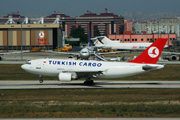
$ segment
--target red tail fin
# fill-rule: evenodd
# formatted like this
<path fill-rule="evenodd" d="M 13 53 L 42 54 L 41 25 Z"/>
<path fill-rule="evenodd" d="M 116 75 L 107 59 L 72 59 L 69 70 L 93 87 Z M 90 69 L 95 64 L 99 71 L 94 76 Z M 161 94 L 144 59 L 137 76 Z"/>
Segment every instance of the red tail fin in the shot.
<path fill-rule="evenodd" d="M 158 39 L 153 43 L 141 54 L 136 58 L 133 60 L 132 60 L 128 62 L 135 63 L 150 64 L 156 64 L 158 60 L 165 45 L 167 41 L 167 39 L 160 38 Z"/>

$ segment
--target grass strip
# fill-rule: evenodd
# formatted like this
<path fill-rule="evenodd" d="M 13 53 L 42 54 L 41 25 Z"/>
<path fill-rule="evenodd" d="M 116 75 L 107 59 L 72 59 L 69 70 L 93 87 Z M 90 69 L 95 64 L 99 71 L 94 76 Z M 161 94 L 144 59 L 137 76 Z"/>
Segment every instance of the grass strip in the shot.
<path fill-rule="evenodd" d="M 43 89 L 45 90 L 0 90 L 0 118 L 60 118 L 71 118 L 69 117 L 81 118 L 88 117 L 92 118 L 97 117 L 180 117 L 180 89 L 63 89 L 49 90 Z"/>
<path fill-rule="evenodd" d="M 164 117 L 162 118 L 171 117 L 180 117 L 180 105 L 159 105 L 161 104 L 149 105 L 140 104 L 138 105 L 92 105 L 94 106 L 88 105 L 66 105 L 44 106 L 40 107 L 32 106 L 2 106 L 0 109 L 0 118 L 72 118 L 70 117 L 77 118 L 84 118 L 109 117 Z"/>

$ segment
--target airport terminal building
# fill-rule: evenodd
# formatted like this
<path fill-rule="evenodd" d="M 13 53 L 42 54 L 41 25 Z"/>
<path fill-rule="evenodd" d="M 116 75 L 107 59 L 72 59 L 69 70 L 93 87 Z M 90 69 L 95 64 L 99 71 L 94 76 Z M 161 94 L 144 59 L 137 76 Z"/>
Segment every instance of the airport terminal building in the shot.
<path fill-rule="evenodd" d="M 75 17 L 71 17 L 67 15 L 63 14 L 56 13 L 49 16 L 44 17 L 40 18 L 28 18 L 19 14 L 10 14 L 1 18 L 0 19 L 0 50 L 19 50 L 21 49 L 21 45 L 22 43 L 23 50 L 30 50 L 33 48 L 37 47 L 46 50 L 52 50 L 57 48 L 61 48 L 63 45 L 63 39 L 62 35 L 64 34 L 64 38 L 65 37 L 69 36 L 71 32 L 75 29 L 79 27 L 84 28 L 85 32 L 85 34 L 89 34 L 89 31 L 91 31 L 91 37 L 95 37 L 97 36 L 104 35 L 106 36 L 110 34 L 119 34 L 123 33 L 124 27 L 124 17 L 116 15 L 112 13 L 105 12 L 100 14 L 92 13 L 89 12 L 85 14 L 80 16 Z"/>
<path fill-rule="evenodd" d="M 22 45 L 23 50 L 31 50 L 34 48 L 40 48 L 43 50 L 51 50 L 57 48 L 58 44 L 59 30 L 59 23 L 56 22 L 56 23 L 45 22 L 44 19 L 39 18 L 41 19 L 33 18 L 29 19 L 23 16 L 21 16 L 18 14 L 10 14 L 7 16 L 2 17 L 4 18 L 0 18 L 0 50 L 21 50 L 21 43 Z"/>
<path fill-rule="evenodd" d="M 98 36 L 107 36 L 113 40 L 120 40 L 127 43 L 130 42 L 146 42 L 153 41 L 160 37 L 169 39 L 168 45 L 171 45 L 171 41 L 176 40 L 180 32 L 175 30 L 179 30 L 179 22 L 175 19 L 168 19 L 168 23 L 166 19 L 160 19 L 161 21 L 155 24 L 151 22 L 141 22 L 143 23 L 137 22 L 129 22 L 125 20 L 123 16 L 116 15 L 112 13 L 107 12 L 98 14 L 87 11 L 84 15 L 73 17 L 71 17 L 65 14 L 55 13 L 45 17 L 37 18 L 28 18 L 19 14 L 10 14 L 1 18 L 0 19 L 0 50 L 21 50 L 21 43 L 23 50 L 31 50 L 34 48 L 39 48 L 42 50 L 52 50 L 63 47 L 65 42 L 63 38 L 69 36 L 76 28 L 80 27 L 84 29 L 85 33 L 89 35 L 89 31 L 91 31 L 91 38 Z M 165 33 L 161 33 L 164 29 Z M 163 29 L 162 24 L 165 27 Z M 174 26 L 171 25 L 173 22 Z"/>
<path fill-rule="evenodd" d="M 58 44 L 57 43 L 57 40 L 59 24 L 22 24 L 22 34 L 21 31 L 21 24 L 9 24 L 5 25 L 0 25 L 0 49 L 3 50 L 21 50 L 21 44 L 22 42 L 23 50 L 30 50 L 34 47 L 42 47 L 46 50 L 53 49 L 53 47 L 57 47 L 52 45 Z M 22 36 L 22 40 L 21 42 L 21 38 Z"/>

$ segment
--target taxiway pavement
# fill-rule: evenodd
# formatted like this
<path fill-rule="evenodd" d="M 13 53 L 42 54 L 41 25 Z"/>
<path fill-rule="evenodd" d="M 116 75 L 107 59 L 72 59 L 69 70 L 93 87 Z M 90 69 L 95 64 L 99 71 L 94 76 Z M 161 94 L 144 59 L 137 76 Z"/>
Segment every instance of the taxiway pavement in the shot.
<path fill-rule="evenodd" d="M 91 86 L 84 85 L 83 82 L 85 81 L 79 81 L 81 80 L 69 82 L 61 82 L 52 80 L 44 80 L 44 82 L 43 83 L 39 83 L 39 81 L 32 81 L 26 80 L 22 81 L 5 80 L 1 80 L 0 83 L 0 89 L 108 89 L 112 88 L 110 89 L 118 88 L 116 89 L 133 88 L 139 89 L 143 88 L 147 88 L 166 89 L 180 89 L 180 81 L 123 81 L 105 80 L 94 80 L 95 84 Z"/>
<path fill-rule="evenodd" d="M 18 118 L 14 119 L 0 119 L 1 120 L 180 120 L 180 118 L 38 118 L 32 119 L 34 118 L 30 119 L 26 119 L 28 118 L 24 119 L 25 118 L 21 119 L 16 119 Z"/>

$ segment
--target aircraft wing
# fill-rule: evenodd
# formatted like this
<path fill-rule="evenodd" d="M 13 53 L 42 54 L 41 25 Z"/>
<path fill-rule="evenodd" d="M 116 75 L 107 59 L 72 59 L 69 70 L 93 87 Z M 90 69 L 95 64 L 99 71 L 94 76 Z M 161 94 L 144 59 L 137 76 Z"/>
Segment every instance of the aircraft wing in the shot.
<path fill-rule="evenodd" d="M 97 57 L 96 58 L 102 61 L 107 61 L 102 57 L 104 56 L 100 56 L 95 53 L 93 54 Z"/>
<path fill-rule="evenodd" d="M 12 54 L 16 54 L 21 53 L 21 51 L 19 52 L 6 52 L 0 53 L 0 55 L 5 55 Z M 22 51 L 23 53 L 28 52 L 30 51 Z"/>
<path fill-rule="evenodd" d="M 131 52 L 129 51 L 117 51 L 113 52 L 101 52 L 103 53 L 99 52 L 96 54 L 102 55 L 111 54 L 115 54 L 120 53 Z"/>
<path fill-rule="evenodd" d="M 103 74 L 104 71 L 99 70 L 95 71 L 94 70 L 92 71 L 62 71 L 65 72 L 75 72 L 79 78 L 84 78 L 85 77 L 86 79 L 87 75 L 89 77 L 96 77 L 101 74 Z"/>
<path fill-rule="evenodd" d="M 96 77 L 101 74 L 102 74 L 102 71 L 85 71 L 87 72 L 82 71 L 80 72 L 76 72 L 76 73 L 79 78 L 83 78 L 88 76 L 89 77 Z"/>
<path fill-rule="evenodd" d="M 101 46 L 94 46 L 95 48 L 99 48 L 111 50 L 112 48 L 113 47 Z"/>
<path fill-rule="evenodd" d="M 180 53 L 174 52 L 164 52 L 164 51 L 161 53 L 167 54 L 176 55 L 180 55 Z"/>
<path fill-rule="evenodd" d="M 79 52 L 64 52 L 52 51 L 48 51 L 46 52 L 56 53 L 68 55 L 78 55 L 79 56 L 80 55 Z"/>
<path fill-rule="evenodd" d="M 160 65 L 154 64 L 156 65 L 146 65 L 142 66 L 142 69 L 146 71 L 149 71 L 158 69 L 162 67 L 163 66 L 165 65 Z"/>
<path fill-rule="evenodd" d="M 104 59 L 103 56 L 98 56 L 100 55 L 113 54 L 121 53 L 126 52 L 130 52 L 128 51 L 115 51 L 117 52 L 112 52 L 98 53 L 93 53 L 92 55 L 96 56 L 97 59 L 103 61 L 108 61 Z"/>

